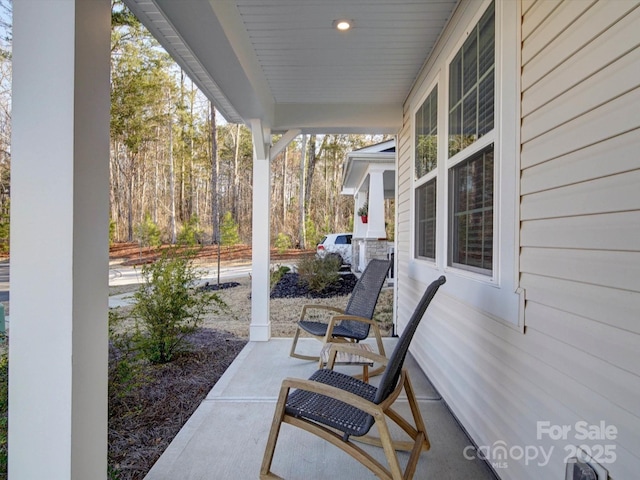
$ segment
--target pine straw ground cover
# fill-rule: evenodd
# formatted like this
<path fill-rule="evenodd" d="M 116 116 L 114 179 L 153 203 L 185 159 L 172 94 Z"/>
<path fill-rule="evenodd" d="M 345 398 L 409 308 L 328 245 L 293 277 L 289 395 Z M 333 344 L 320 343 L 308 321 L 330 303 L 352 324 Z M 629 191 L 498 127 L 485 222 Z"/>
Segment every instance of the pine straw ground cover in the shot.
<path fill-rule="evenodd" d="M 247 342 L 250 320 L 250 278 L 239 279 L 233 288 L 222 289 L 217 292 L 229 307 L 229 311 L 222 314 L 211 314 L 205 317 L 202 329 L 190 338 L 192 348 L 167 365 L 146 365 L 134 375 L 126 367 L 118 366 L 119 351 L 112 345 L 110 349 L 109 434 L 109 478 L 113 480 L 137 480 L 143 478 Z M 315 295 L 300 287 L 295 274 L 287 274 L 273 288 L 270 306 L 273 337 L 292 337 L 302 306 L 307 303 L 328 304 L 344 308 L 356 279 L 346 277 L 339 287 L 327 294 Z M 374 317 L 384 325 L 390 323 L 393 307 L 392 290 L 382 291 Z M 123 293 L 124 288 L 112 289 L 111 294 Z M 120 313 L 126 316 L 127 311 L 125 307 Z"/>
<path fill-rule="evenodd" d="M 191 348 L 170 363 L 159 365 L 144 364 L 133 376 L 118 370 L 119 351 L 110 344 L 109 421 L 108 445 L 109 478 L 121 480 L 142 479 L 235 358 L 247 342 L 246 338 L 240 338 L 228 333 L 209 329 L 202 329 L 189 337 Z M 123 377 L 127 378 L 123 383 L 114 380 Z"/>

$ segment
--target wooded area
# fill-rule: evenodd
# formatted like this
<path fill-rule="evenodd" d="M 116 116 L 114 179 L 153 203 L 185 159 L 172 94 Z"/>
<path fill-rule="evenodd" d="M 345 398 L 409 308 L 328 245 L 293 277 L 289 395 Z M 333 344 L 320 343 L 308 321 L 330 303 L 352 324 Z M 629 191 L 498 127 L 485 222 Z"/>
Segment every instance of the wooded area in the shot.
<path fill-rule="evenodd" d="M 12 76 L 11 53 L 11 26 L 10 22 L 11 14 L 11 3 L 7 0 L 0 0 L 0 7 L 0 253 L 5 253 L 9 251 L 9 227 L 10 205 L 10 169 L 11 161 L 10 149 L 11 135 L 11 80 Z"/>
<path fill-rule="evenodd" d="M 111 83 L 110 232 L 111 242 L 136 241 L 143 244 L 192 242 L 229 244 L 251 242 L 252 189 L 252 170 L 253 152 L 251 132 L 245 125 L 227 124 L 215 111 L 208 100 L 119 0 L 112 0 Z M 348 151 L 385 140 L 384 136 L 346 135 L 298 136 L 272 163 L 271 242 L 278 248 L 313 247 L 325 232 L 352 231 L 353 199 L 340 195 L 343 161 Z M 10 22 L 4 22 L 0 58 L 0 245 L 8 251 L 10 189 L 11 31 Z M 11 3 L 2 0 L 3 18 L 10 18 Z"/>

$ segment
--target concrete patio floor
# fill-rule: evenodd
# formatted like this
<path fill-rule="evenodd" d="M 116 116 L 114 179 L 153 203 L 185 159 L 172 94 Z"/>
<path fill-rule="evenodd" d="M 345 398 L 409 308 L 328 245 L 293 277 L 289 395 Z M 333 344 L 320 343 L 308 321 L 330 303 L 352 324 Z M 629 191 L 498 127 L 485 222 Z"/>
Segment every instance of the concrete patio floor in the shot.
<path fill-rule="evenodd" d="M 145 478 L 146 480 L 255 479 L 259 477 L 259 471 L 281 381 L 286 377 L 308 378 L 317 367 L 316 363 L 294 359 L 287 356 L 292 340 L 287 338 L 248 344 L 214 387 Z M 432 447 L 428 452 L 423 452 L 414 479 L 495 479 L 494 473 L 482 461 L 465 459 L 464 448 L 472 444 L 450 413 L 443 401 L 410 355 L 406 363 L 427 428 Z M 316 437 L 289 425 L 283 425 L 275 453 L 272 471 L 287 479 L 374 479 L 373 474 L 339 449 Z M 321 344 L 313 339 L 301 339 L 299 346 L 310 353 L 319 351 Z M 400 412 L 408 414 L 406 398 L 401 397 L 398 401 Z M 365 448 L 384 462 L 383 451 L 374 447 Z M 349 373 L 362 371 L 359 367 L 344 366 L 336 368 Z M 385 339 L 387 354 L 392 350 L 395 339 Z M 399 453 L 400 461 L 405 463 L 409 454 Z"/>

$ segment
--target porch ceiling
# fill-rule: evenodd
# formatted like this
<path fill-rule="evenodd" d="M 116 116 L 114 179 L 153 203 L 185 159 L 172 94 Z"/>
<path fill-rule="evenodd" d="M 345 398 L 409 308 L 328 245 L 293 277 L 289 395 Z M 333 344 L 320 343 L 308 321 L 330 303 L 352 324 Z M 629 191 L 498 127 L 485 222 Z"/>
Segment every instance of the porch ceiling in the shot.
<path fill-rule="evenodd" d="M 261 119 L 265 126 L 275 132 L 296 128 L 308 133 L 396 133 L 401 124 L 403 101 L 451 15 L 457 0 L 137 0 L 125 0 L 128 6 L 213 102 L 228 121 L 244 123 L 253 118 Z M 355 25 L 349 32 L 338 32 L 332 25 L 336 19 L 351 19 Z"/>

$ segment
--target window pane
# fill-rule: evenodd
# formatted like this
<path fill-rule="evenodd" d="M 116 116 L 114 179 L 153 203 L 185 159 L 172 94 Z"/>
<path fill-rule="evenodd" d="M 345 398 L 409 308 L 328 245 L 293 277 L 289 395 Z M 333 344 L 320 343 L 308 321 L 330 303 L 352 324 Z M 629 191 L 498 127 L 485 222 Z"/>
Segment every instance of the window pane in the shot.
<path fill-rule="evenodd" d="M 455 107 L 462 97 L 462 51 L 461 49 L 451 63 L 449 69 L 449 100 L 450 108 Z"/>
<path fill-rule="evenodd" d="M 489 70 L 493 68 L 495 61 L 494 36 L 495 38 L 495 21 L 494 23 L 495 11 L 491 6 L 485 13 L 479 23 L 479 34 L 478 73 L 479 77 L 483 77 Z"/>
<path fill-rule="evenodd" d="M 449 156 L 452 156 L 456 153 L 462 150 L 463 139 L 462 130 L 462 106 L 460 103 L 458 106 L 450 111 L 449 118 Z"/>
<path fill-rule="evenodd" d="M 493 251 L 493 145 L 490 148 L 451 168 L 450 183 L 451 198 L 450 231 L 450 265 L 461 266 L 484 273 L 492 273 Z"/>
<path fill-rule="evenodd" d="M 416 257 L 435 259 L 436 229 L 436 178 L 422 185 L 416 189 L 416 230 L 415 253 Z"/>
<path fill-rule="evenodd" d="M 416 113 L 415 122 L 415 136 L 416 140 L 415 151 L 415 172 L 416 178 L 422 177 L 425 173 L 424 156 L 425 158 L 424 146 L 421 140 L 423 138 L 424 134 L 423 106 L 421 106 Z"/>
<path fill-rule="evenodd" d="M 473 88 L 477 81 L 478 75 L 478 62 L 477 39 L 477 27 L 465 42 L 462 48 L 463 56 L 463 94 Z"/>
<path fill-rule="evenodd" d="M 416 113 L 415 124 L 415 136 L 416 140 L 415 151 L 415 170 L 417 180 L 437 167 L 437 85 L 432 91 Z"/>
<path fill-rule="evenodd" d="M 494 128 L 494 88 L 493 75 L 489 75 L 482 80 L 479 86 L 478 99 L 478 137 L 482 136 Z"/>
<path fill-rule="evenodd" d="M 463 104 L 463 117 L 462 121 L 463 129 L 463 140 L 461 144 L 461 148 L 464 149 L 478 139 L 477 130 L 477 109 L 478 105 L 477 98 L 477 90 L 474 86 L 466 95 Z"/>
<path fill-rule="evenodd" d="M 494 92 L 495 46 L 494 5 L 492 4 L 470 34 L 449 66 L 449 156 L 453 156 L 474 142 L 480 137 L 493 129 L 494 123 Z"/>

